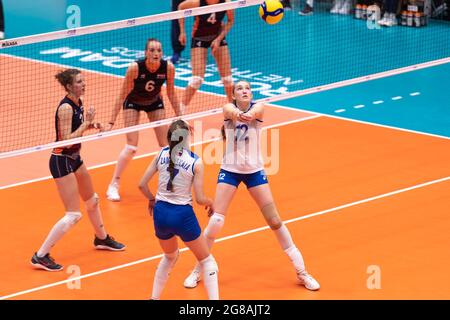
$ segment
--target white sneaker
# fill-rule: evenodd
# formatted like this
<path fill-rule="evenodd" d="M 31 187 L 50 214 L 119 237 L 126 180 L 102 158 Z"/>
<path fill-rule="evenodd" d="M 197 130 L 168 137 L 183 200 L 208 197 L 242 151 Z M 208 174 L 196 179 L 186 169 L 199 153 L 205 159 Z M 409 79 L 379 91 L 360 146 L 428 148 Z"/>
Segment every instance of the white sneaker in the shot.
<path fill-rule="evenodd" d="M 350 13 L 352 8 L 352 4 L 351 1 L 347 0 L 345 0 L 345 2 L 342 6 L 338 11 L 339 14 L 346 14 L 346 15 Z"/>
<path fill-rule="evenodd" d="M 309 274 L 305 271 L 304 271 L 300 273 L 297 273 L 297 277 L 299 281 L 300 284 L 305 286 L 306 289 L 310 290 L 315 291 L 320 289 L 320 286 L 318 282 Z"/>
<path fill-rule="evenodd" d="M 385 12 L 382 19 L 378 21 L 379 26 L 380 25 L 384 25 L 385 27 L 387 23 L 389 18 L 389 13 Z"/>
<path fill-rule="evenodd" d="M 184 283 L 184 287 L 189 288 L 195 288 L 200 280 L 200 271 L 196 269 L 194 269 L 185 280 Z"/>
<path fill-rule="evenodd" d="M 330 13 L 334 14 L 338 14 L 343 4 L 343 3 L 338 0 L 335 0 L 335 1 L 334 5 L 330 11 Z"/>
<path fill-rule="evenodd" d="M 111 201 L 119 201 L 121 200 L 119 192 L 119 184 L 117 183 L 113 183 L 109 185 L 108 188 L 106 195 L 107 195 L 107 199 Z"/>

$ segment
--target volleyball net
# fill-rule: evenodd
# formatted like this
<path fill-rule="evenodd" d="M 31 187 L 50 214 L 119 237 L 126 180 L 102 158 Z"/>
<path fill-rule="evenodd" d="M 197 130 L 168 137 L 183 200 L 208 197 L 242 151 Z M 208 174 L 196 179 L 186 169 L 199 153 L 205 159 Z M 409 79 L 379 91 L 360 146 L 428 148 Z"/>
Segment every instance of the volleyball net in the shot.
<path fill-rule="evenodd" d="M 258 7 L 262 0 L 241 0 L 227 3 L 143 17 L 38 35 L 0 41 L 0 158 L 116 135 L 170 123 L 176 116 L 163 87 L 162 95 L 168 115 L 165 120 L 149 123 L 146 115 L 142 114 L 139 125 L 125 128 L 121 111 L 112 131 L 99 133 L 95 130 L 88 131 L 80 138 L 55 143 L 55 113 L 57 105 L 66 93 L 54 77 L 56 73 L 67 68 L 79 68 L 86 79 L 85 107 L 94 106 L 96 110 L 95 120 L 105 124 L 110 120 L 111 112 L 120 93 L 125 73 L 130 63 L 143 58 L 147 39 L 156 38 L 161 41 L 165 60 L 172 55 L 171 40 L 171 23 L 181 18 L 185 19 L 187 40 L 185 49 L 180 60 L 176 65 L 175 79 L 176 93 L 180 102 L 192 75 L 192 59 L 190 53 L 190 38 L 195 16 L 230 10 L 234 12 L 234 25 L 226 36 L 231 58 L 231 72 L 234 81 L 242 79 L 250 82 L 256 99 L 267 103 L 342 86 L 449 61 L 450 51 L 447 28 L 448 24 L 419 29 L 407 28 L 395 33 L 375 31 L 365 22 L 347 16 L 345 20 L 331 17 L 327 12 L 317 13 L 313 18 L 304 19 L 293 11 L 286 11 L 283 20 L 275 25 L 268 25 L 259 17 Z M 220 111 L 226 100 L 223 84 L 214 59 L 209 51 L 203 83 L 185 111 L 184 119 L 193 119 Z"/>

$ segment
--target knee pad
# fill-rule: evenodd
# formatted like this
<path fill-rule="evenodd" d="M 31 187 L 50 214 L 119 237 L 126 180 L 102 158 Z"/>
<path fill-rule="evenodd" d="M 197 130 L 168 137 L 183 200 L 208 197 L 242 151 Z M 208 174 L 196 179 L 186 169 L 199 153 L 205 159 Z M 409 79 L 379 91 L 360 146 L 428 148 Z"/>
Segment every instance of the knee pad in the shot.
<path fill-rule="evenodd" d="M 195 89 L 199 89 L 201 85 L 202 84 L 204 79 L 202 77 L 198 76 L 192 76 L 189 81 L 189 83 L 188 85 Z"/>
<path fill-rule="evenodd" d="M 223 77 L 222 78 L 222 82 L 224 86 L 232 86 L 233 84 L 233 79 L 231 75 Z"/>
<path fill-rule="evenodd" d="M 80 220 L 82 216 L 81 212 L 66 212 L 65 216 L 62 219 L 63 223 L 64 221 L 64 226 L 63 231 L 66 232 L 71 228 Z"/>
<path fill-rule="evenodd" d="M 134 155 L 137 151 L 138 147 L 136 146 L 131 145 L 127 144 L 125 146 L 125 152 L 128 154 Z"/>
<path fill-rule="evenodd" d="M 88 212 L 91 211 L 96 210 L 98 208 L 99 202 L 99 197 L 96 192 L 94 194 L 90 199 L 85 202 Z"/>
<path fill-rule="evenodd" d="M 209 221 L 208 225 L 205 229 L 204 234 L 206 238 L 215 239 L 216 239 L 224 224 L 224 222 L 225 216 L 221 214 L 217 213 L 214 213 L 211 217 Z"/>
<path fill-rule="evenodd" d="M 218 266 L 212 254 L 211 253 L 208 257 L 201 261 L 200 262 L 201 267 L 203 272 L 209 274 L 213 272 L 218 272 Z"/>
<path fill-rule="evenodd" d="M 275 230 L 279 229 L 282 225 L 282 222 L 275 206 L 274 203 L 271 203 L 261 208 L 261 211 L 266 221 L 270 227 L 271 229 Z"/>
<path fill-rule="evenodd" d="M 168 274 L 175 264 L 178 258 L 179 254 L 179 252 L 178 248 L 175 252 L 167 254 L 168 253 L 164 254 L 163 258 L 162 258 L 158 267 L 160 269 Z"/>

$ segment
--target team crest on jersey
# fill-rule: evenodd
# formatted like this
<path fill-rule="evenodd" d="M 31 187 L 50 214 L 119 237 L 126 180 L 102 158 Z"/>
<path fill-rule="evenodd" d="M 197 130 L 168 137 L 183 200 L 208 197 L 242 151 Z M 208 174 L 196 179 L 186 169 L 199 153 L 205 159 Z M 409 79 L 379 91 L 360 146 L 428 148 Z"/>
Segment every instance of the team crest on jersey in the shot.
<path fill-rule="evenodd" d="M 166 78 L 166 74 L 157 74 L 157 79 L 165 79 Z"/>
<path fill-rule="evenodd" d="M 146 75 L 145 74 L 141 74 L 140 77 L 141 79 L 145 79 Z"/>

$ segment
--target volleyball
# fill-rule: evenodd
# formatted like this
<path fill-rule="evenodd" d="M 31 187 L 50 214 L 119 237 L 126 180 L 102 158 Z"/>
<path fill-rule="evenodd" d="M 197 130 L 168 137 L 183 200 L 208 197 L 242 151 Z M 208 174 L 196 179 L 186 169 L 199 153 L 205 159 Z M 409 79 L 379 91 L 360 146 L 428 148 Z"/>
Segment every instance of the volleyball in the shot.
<path fill-rule="evenodd" d="M 275 24 L 279 22 L 283 18 L 284 12 L 283 6 L 281 2 L 277 0 L 267 0 L 261 4 L 259 8 L 259 14 L 260 16 L 266 23 L 271 24 Z"/>

